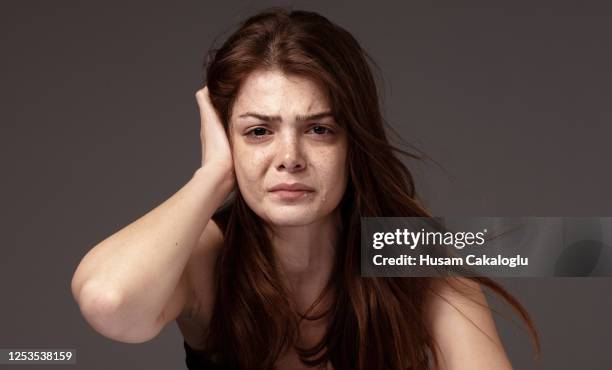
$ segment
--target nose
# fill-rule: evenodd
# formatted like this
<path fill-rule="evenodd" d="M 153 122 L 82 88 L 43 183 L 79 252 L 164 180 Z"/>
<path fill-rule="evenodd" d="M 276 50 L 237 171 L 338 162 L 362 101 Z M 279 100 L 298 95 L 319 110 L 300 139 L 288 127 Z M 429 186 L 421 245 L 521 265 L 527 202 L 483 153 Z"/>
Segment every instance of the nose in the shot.
<path fill-rule="evenodd" d="M 296 135 L 291 134 L 287 134 L 279 141 L 278 156 L 278 162 L 276 167 L 280 171 L 287 171 L 291 173 L 305 169 L 306 163 L 302 150 L 300 142 Z"/>

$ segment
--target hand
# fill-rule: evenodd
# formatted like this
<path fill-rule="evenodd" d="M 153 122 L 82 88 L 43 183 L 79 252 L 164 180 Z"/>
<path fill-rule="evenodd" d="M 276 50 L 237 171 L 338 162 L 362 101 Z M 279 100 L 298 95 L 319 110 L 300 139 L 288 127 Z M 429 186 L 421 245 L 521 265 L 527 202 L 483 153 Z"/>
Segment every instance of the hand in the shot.
<path fill-rule="evenodd" d="M 233 161 L 228 138 L 223 127 L 223 125 L 210 99 L 208 88 L 204 88 L 196 92 L 196 98 L 199 108 L 201 120 L 201 130 L 200 134 L 202 146 L 202 167 L 207 167 L 211 166 L 221 170 L 233 181 L 234 177 Z"/>

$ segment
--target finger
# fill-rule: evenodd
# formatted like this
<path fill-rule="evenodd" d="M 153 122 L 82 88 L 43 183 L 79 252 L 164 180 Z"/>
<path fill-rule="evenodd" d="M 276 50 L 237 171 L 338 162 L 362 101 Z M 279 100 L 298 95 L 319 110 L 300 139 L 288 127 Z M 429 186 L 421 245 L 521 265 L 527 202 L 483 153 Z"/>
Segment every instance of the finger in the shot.
<path fill-rule="evenodd" d="M 203 106 L 206 100 L 206 96 L 208 95 L 208 90 L 206 86 L 205 87 L 197 91 L 195 95 L 197 102 L 200 107 Z"/>
<path fill-rule="evenodd" d="M 207 118 L 214 119 L 216 115 L 216 111 L 215 113 L 214 110 L 207 87 L 203 89 L 199 90 L 196 94 L 196 96 L 200 110 L 200 115 L 203 123 Z"/>

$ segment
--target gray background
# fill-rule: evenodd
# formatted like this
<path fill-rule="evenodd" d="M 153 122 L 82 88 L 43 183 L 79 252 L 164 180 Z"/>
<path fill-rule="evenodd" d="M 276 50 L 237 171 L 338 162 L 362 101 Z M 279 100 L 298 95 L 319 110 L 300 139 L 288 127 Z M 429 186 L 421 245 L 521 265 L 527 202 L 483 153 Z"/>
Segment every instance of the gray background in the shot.
<path fill-rule="evenodd" d="M 164 201 L 189 180 L 200 161 L 199 123 L 194 94 L 200 83 L 200 64 L 215 35 L 225 35 L 238 20 L 265 6 L 289 2 L 228 2 L 224 5 L 201 2 L 56 2 L 6 1 L 1 4 L 0 113 L 2 252 L 0 263 L 0 347 L 56 347 L 77 348 L 77 369 L 183 368 L 182 338 L 175 324 L 168 326 L 157 338 L 145 344 L 124 344 L 105 339 L 86 324 L 70 294 L 70 279 L 79 261 L 91 247 Z M 295 2 L 294 7 L 318 11 L 351 31 L 376 60 L 384 76 L 384 110 L 387 118 L 406 140 L 418 146 L 444 167 L 409 162 L 425 204 L 436 215 L 498 216 L 610 216 L 612 177 L 609 170 L 611 127 L 612 7 L 603 3 L 557 2 L 504 2 L 456 5 L 452 2 L 304 2 Z M 590 279 L 499 279 L 529 309 L 541 333 L 544 353 L 539 365 L 534 364 L 527 333 L 509 319 L 497 318 L 499 330 L 516 369 L 612 369 L 612 280 Z"/>

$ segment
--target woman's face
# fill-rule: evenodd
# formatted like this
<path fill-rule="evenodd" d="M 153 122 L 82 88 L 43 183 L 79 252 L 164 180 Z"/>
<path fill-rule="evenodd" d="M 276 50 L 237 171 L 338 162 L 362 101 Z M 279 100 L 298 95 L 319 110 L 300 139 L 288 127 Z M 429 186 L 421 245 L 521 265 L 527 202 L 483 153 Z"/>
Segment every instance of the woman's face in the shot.
<path fill-rule="evenodd" d="M 242 195 L 249 207 L 265 221 L 277 226 L 296 226 L 310 224 L 331 213 L 338 205 L 346 189 L 347 179 L 346 159 L 347 151 L 347 135 L 330 114 L 331 108 L 324 91 L 311 80 L 296 76 L 288 76 L 279 71 L 255 71 L 245 80 L 235 101 L 230 121 L 230 132 L 236 180 Z M 272 191 L 274 186 L 299 183 L 309 187 L 312 191 L 302 192 Z"/>

